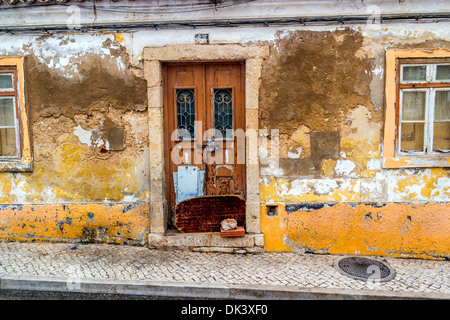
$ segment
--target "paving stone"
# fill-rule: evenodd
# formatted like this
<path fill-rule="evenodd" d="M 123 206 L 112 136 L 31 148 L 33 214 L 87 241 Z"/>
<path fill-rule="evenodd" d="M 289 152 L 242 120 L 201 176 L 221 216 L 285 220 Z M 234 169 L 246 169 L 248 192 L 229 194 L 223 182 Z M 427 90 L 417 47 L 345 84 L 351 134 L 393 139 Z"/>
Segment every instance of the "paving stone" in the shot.
<path fill-rule="evenodd" d="M 294 287 L 378 290 L 405 292 L 443 293 L 450 294 L 450 265 L 448 261 L 439 261 L 412 259 L 383 258 L 396 270 L 397 274 L 393 280 L 383 283 L 368 283 L 343 276 L 332 267 L 333 262 L 338 256 L 294 253 L 283 253 L 267 252 L 259 254 L 238 254 L 210 252 L 197 252 L 178 250 L 167 251 L 150 249 L 142 247 L 95 244 L 77 245 L 75 251 L 72 244 L 36 243 L 11 243 L 0 243 L 0 277 L 6 275 L 28 275 L 64 277 L 73 280 L 86 278 L 128 280 L 140 280 L 229 284 L 256 284 L 294 286 Z"/>

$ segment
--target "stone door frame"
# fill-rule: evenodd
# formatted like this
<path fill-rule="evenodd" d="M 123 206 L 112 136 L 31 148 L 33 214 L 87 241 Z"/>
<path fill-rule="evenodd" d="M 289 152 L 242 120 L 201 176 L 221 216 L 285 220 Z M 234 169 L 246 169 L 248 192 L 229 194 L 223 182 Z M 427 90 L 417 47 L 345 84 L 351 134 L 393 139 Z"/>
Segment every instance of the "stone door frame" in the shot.
<path fill-rule="evenodd" d="M 261 70 L 263 61 L 268 57 L 269 51 L 268 45 L 262 46 L 242 46 L 238 44 L 228 44 L 224 45 L 170 45 L 162 47 L 144 47 L 144 76 L 147 81 L 149 125 L 149 150 L 151 198 L 150 233 L 162 235 L 166 232 L 167 226 L 168 210 L 167 206 L 165 182 L 164 139 L 162 63 L 167 62 L 206 62 L 229 61 L 245 61 L 245 115 L 246 130 L 253 129 L 258 135 L 259 94 Z M 246 209 L 246 233 L 251 234 L 261 234 L 260 223 L 259 170 L 258 137 L 250 145 L 247 137 L 246 168 L 246 192 L 247 196 Z"/>

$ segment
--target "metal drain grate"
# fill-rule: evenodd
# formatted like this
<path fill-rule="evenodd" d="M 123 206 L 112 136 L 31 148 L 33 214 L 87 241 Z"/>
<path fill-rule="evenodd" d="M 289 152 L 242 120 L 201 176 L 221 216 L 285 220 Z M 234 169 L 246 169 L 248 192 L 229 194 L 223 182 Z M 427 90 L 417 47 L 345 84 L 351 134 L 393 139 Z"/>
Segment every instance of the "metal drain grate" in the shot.
<path fill-rule="evenodd" d="M 367 281 L 372 281 L 376 282 L 392 280 L 395 276 L 395 270 L 390 266 L 386 263 L 381 261 L 369 258 L 363 257 L 342 257 L 334 260 L 334 267 L 342 274 L 350 277 L 356 279 Z"/>

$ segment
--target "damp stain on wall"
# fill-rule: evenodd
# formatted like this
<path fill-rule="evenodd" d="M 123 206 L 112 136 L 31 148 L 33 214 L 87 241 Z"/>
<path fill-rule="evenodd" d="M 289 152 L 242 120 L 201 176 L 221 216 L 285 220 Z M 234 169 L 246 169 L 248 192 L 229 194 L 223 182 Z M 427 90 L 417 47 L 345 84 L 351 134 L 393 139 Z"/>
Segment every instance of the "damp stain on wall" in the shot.
<path fill-rule="evenodd" d="M 5 203 L 46 203 L 138 200 L 148 200 L 149 194 L 148 144 L 147 87 L 146 83 L 134 66 L 128 64 L 128 57 L 125 50 L 113 36 L 91 35 L 49 35 L 36 37 L 23 45 L 26 103 L 29 115 L 34 157 L 34 170 L 29 173 L 0 173 L 0 202 Z"/>

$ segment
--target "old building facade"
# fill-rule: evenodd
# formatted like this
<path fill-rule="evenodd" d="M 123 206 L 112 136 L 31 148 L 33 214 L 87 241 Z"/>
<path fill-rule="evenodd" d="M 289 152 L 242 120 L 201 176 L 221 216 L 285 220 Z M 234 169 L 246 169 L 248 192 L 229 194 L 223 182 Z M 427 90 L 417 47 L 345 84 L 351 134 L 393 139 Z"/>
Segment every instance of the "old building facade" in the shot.
<path fill-rule="evenodd" d="M 48 241 L 126 243 L 161 248 L 186 248 L 202 251 L 243 252 L 284 251 L 442 259 L 450 258 L 450 2 L 413 0 L 273 1 L 126 1 L 0 1 L 0 238 L 5 241 Z M 179 202 L 201 196 L 222 196 L 234 194 L 243 200 L 241 222 L 246 232 L 245 237 L 223 238 L 217 230 L 205 232 L 178 232 L 175 208 Z M 208 214 L 194 216 L 187 221 L 201 224 L 221 210 L 208 207 Z"/>

